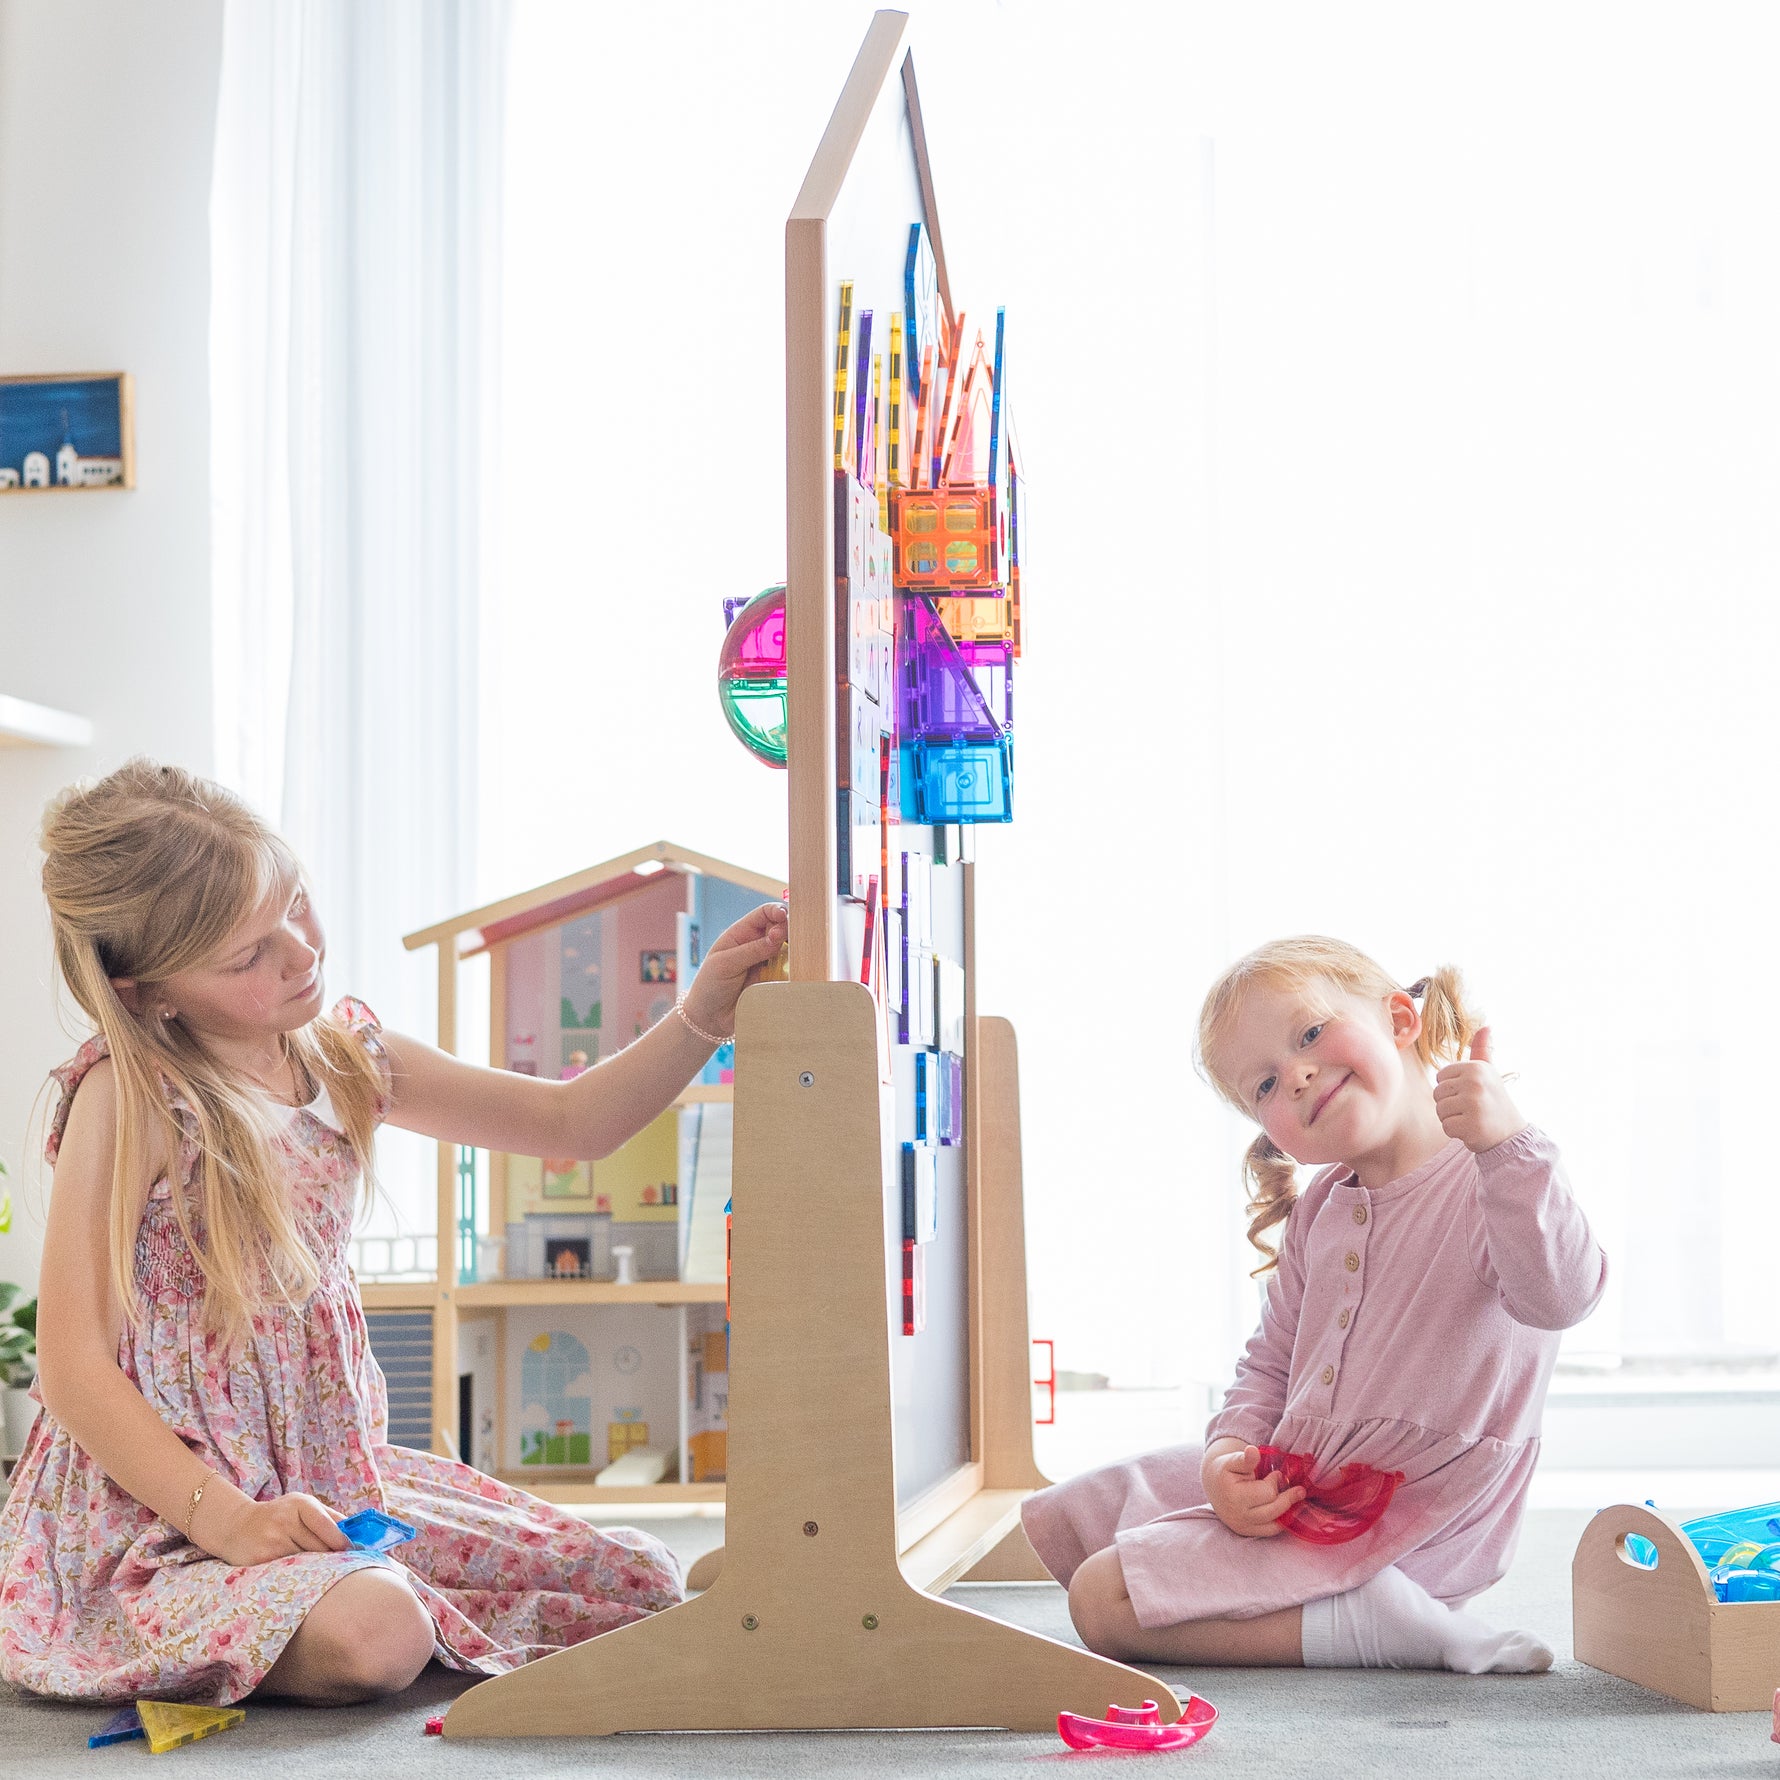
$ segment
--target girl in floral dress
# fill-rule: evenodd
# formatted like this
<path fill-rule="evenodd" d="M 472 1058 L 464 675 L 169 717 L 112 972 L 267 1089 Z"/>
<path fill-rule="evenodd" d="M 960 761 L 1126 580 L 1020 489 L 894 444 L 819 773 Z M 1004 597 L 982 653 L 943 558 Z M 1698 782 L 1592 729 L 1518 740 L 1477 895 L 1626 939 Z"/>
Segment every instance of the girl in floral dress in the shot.
<path fill-rule="evenodd" d="M 718 938 L 676 1012 L 618 1056 L 563 1083 L 477 1067 L 381 1028 L 369 1008 L 349 998 L 324 1012 L 322 931 L 294 857 L 232 793 L 180 770 L 140 760 L 52 802 L 43 829 L 45 887 L 60 972 L 96 1031 L 64 1069 L 47 1152 L 55 1167 L 40 1281 L 38 1420 L 0 1515 L 0 1677 L 41 1694 L 100 1700 L 152 1697 L 225 1704 L 255 1692 L 328 1703 L 404 1689 L 430 1661 L 491 1675 L 678 1602 L 682 1583 L 674 1557 L 648 1535 L 589 1524 L 463 1464 L 388 1443 L 385 1393 L 345 1251 L 378 1123 L 516 1154 L 604 1156 L 666 1109 L 733 1026 L 734 1006 L 752 968 L 775 957 L 784 940 L 784 909 L 758 908 Z M 336 1521 L 369 1507 L 414 1523 L 420 1536 L 383 1556 L 351 1548 Z"/>

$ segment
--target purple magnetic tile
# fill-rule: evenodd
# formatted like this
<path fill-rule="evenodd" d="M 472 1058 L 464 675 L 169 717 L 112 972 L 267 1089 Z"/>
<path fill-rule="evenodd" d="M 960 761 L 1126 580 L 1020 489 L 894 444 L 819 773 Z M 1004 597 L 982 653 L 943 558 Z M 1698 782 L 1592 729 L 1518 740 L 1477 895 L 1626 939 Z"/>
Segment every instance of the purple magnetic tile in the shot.
<path fill-rule="evenodd" d="M 903 600 L 898 629 L 898 658 L 901 687 L 899 735 L 905 740 L 937 735 L 993 743 L 1003 732 L 957 647 L 928 597 L 916 594 Z"/>
<path fill-rule="evenodd" d="M 900 1001 L 898 1012 L 898 1042 L 905 1044 L 910 1043 L 910 944 L 906 921 L 904 921 L 901 942 Z"/>
<path fill-rule="evenodd" d="M 939 1143 L 944 1146 L 956 1146 L 962 1137 L 963 1109 L 962 1058 L 953 1052 L 939 1053 Z"/>

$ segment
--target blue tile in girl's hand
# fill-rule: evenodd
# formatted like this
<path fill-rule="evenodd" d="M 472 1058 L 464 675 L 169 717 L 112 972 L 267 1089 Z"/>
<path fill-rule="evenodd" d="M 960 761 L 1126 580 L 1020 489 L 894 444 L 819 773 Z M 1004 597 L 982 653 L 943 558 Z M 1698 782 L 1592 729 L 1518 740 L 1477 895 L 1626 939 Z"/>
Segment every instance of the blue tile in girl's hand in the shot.
<path fill-rule="evenodd" d="M 410 1524 L 375 1510 L 365 1510 L 336 1523 L 354 1547 L 380 1552 L 417 1537 L 418 1529 Z"/>

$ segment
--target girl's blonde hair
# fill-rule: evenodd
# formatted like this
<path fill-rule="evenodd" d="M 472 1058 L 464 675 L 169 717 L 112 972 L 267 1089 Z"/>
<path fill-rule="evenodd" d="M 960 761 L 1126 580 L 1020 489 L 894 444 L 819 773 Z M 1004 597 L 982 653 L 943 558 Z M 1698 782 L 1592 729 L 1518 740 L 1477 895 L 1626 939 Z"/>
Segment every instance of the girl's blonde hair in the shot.
<path fill-rule="evenodd" d="M 1238 959 L 1215 981 L 1202 1006 L 1197 1045 L 1199 1068 L 1221 1096 L 1245 1116 L 1254 1116 L 1239 1087 L 1221 1067 L 1229 1034 L 1249 991 L 1257 987 L 1300 992 L 1315 1004 L 1319 990 L 1328 987 L 1381 1002 L 1393 993 L 1406 992 L 1421 1003 L 1422 1029 L 1415 1042 L 1415 1055 L 1426 1070 L 1460 1059 L 1482 1021 L 1466 1007 L 1459 970 L 1448 965 L 1408 986 L 1398 984 L 1368 955 L 1346 942 L 1320 935 L 1302 935 L 1271 942 Z M 1297 1196 L 1296 1166 L 1262 1131 L 1244 1154 L 1243 1177 L 1248 1191 L 1249 1239 L 1265 1258 L 1254 1274 L 1264 1273 L 1278 1264 L 1277 1248 L 1261 1240 L 1264 1232 L 1286 1219 Z"/>
<path fill-rule="evenodd" d="M 244 1335 L 254 1313 L 274 1300 L 297 1306 L 319 1285 L 319 1272 L 290 1201 L 287 1165 L 280 1160 L 282 1125 L 267 1102 L 221 1064 L 180 1019 L 155 1018 L 142 991 L 209 962 L 246 919 L 276 893 L 295 894 L 303 874 L 288 846 L 233 792 L 182 770 L 137 757 L 99 781 L 80 781 L 51 800 L 42 826 L 43 876 L 57 962 L 72 996 L 109 1043 L 117 1094 L 116 1154 L 109 1222 L 112 1284 L 129 1321 L 142 1314 L 134 1278 L 135 1245 L 148 1187 L 166 1165 L 174 1215 L 204 1279 L 200 1322 L 231 1345 Z M 330 1016 L 284 1035 L 286 1052 L 327 1089 L 372 1194 L 372 1142 L 381 1080 L 364 1046 Z M 165 1091 L 170 1086 L 191 1109 L 198 1161 L 183 1184 L 179 1159 L 187 1134 Z M 143 1013 L 131 1013 L 111 979 L 135 978 Z"/>

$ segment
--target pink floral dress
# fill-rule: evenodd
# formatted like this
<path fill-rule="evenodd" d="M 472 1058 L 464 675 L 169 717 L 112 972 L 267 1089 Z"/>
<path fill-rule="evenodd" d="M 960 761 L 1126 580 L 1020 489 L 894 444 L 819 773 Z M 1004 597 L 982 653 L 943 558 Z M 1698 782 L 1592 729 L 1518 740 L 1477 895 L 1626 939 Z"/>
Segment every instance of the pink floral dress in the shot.
<path fill-rule="evenodd" d="M 386 1443 L 386 1391 L 346 1256 L 360 1171 L 344 1136 L 317 1115 L 327 1102 L 294 1113 L 287 1140 L 292 1190 L 323 1281 L 302 1308 L 265 1310 L 233 1360 L 195 1325 L 200 1276 L 173 1214 L 168 1179 L 154 1185 L 136 1240 L 135 1275 L 145 1315 L 120 1338 L 118 1365 L 189 1448 L 254 1500 L 302 1490 L 343 1516 L 373 1507 L 415 1524 L 420 1536 L 388 1553 L 305 1553 L 239 1568 L 206 1553 L 122 1489 L 43 1410 L 0 1510 L 0 1677 L 42 1694 L 104 1701 L 151 1697 L 218 1704 L 240 1700 L 260 1682 L 320 1596 L 352 1570 L 396 1562 L 435 1623 L 435 1657 L 454 1669 L 493 1675 L 680 1601 L 680 1565 L 658 1540 L 628 1529 L 603 1531 L 527 1493 L 443 1457 Z M 53 1164 L 77 1086 L 107 1049 L 97 1036 L 55 1075 L 63 1091 L 46 1151 Z M 347 998 L 333 1012 L 378 1061 L 387 1089 L 390 1068 L 374 1014 Z M 196 1118 L 182 1099 L 169 1095 L 186 1133 L 177 1171 L 185 1184 L 197 1163 Z"/>

